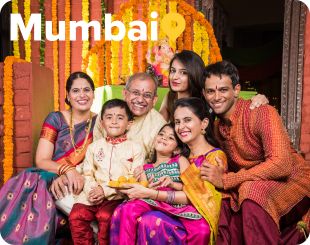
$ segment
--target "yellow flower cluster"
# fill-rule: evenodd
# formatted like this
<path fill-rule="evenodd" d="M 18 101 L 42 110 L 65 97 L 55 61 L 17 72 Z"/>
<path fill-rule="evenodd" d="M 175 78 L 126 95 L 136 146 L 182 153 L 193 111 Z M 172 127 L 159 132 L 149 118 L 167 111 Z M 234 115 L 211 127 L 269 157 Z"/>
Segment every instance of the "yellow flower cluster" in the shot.
<path fill-rule="evenodd" d="M 25 26 L 27 26 L 30 18 L 30 11 L 31 13 L 30 6 L 30 0 L 24 0 L 24 18 Z M 31 36 L 30 34 L 28 38 L 25 42 L 25 60 L 29 62 L 31 62 Z"/>
<path fill-rule="evenodd" d="M 132 67 L 133 63 L 132 58 L 132 43 L 128 36 L 126 35 L 122 41 L 122 55 L 121 72 L 121 76 L 124 77 L 128 76 L 128 75 L 132 74 Z M 126 29 L 127 31 L 129 28 L 129 24 L 132 20 L 132 8 L 129 8 L 125 10 L 125 11 L 122 19 Z"/>
<path fill-rule="evenodd" d="M 119 56 L 120 42 L 118 41 L 111 41 L 111 83 L 113 84 L 117 84 L 119 76 Z M 118 30 L 114 29 L 112 31 L 115 35 L 115 32 Z"/>
<path fill-rule="evenodd" d="M 177 11 L 177 2 L 175 1 L 170 1 L 169 4 L 169 13 L 176 13 Z M 176 40 L 171 40 L 169 37 L 169 43 L 172 49 L 175 50 L 176 50 Z M 175 24 L 176 26 L 176 23 Z"/>
<path fill-rule="evenodd" d="M 199 25 L 198 21 L 194 21 L 193 28 L 193 36 L 194 34 L 193 43 L 193 51 L 197 53 L 197 54 L 201 56 L 202 52 L 202 32 L 200 24 Z"/>
<path fill-rule="evenodd" d="M 160 19 L 159 23 L 161 23 L 161 21 L 164 15 L 166 15 L 167 11 L 167 1 L 165 0 L 160 0 L 159 15 L 159 19 Z M 159 40 L 162 40 L 166 38 L 166 34 L 160 29 L 159 34 Z"/>
<path fill-rule="evenodd" d="M 13 41 L 13 55 L 18 58 L 20 58 L 19 44 L 19 40 L 15 40 L 17 41 Z M 18 12 L 18 0 L 12 0 L 12 12 L 13 14 L 17 14 Z M 18 34 L 17 32 L 17 36 L 18 38 Z"/>
<path fill-rule="evenodd" d="M 4 94 L 3 113 L 4 129 L 3 142 L 5 146 L 4 149 L 3 167 L 4 173 L 4 183 L 12 176 L 13 172 L 13 160 L 14 144 L 13 140 L 14 122 L 14 107 L 13 98 L 14 94 L 13 89 L 13 62 L 23 62 L 25 61 L 13 56 L 7 56 L 4 62 L 3 92 Z"/>
<path fill-rule="evenodd" d="M 206 66 L 207 65 L 209 64 L 210 46 L 209 36 L 205 26 L 201 26 L 201 36 L 202 40 L 201 40 L 203 48 L 202 51 L 201 56 Z"/>
<path fill-rule="evenodd" d="M 87 23 L 89 22 L 89 0 L 82 0 L 82 20 Z M 82 58 L 85 58 L 89 50 L 89 41 L 87 40 L 83 40 L 82 49 Z M 83 67 L 82 68 L 83 70 Z"/>
<path fill-rule="evenodd" d="M 89 57 L 89 62 L 86 72 L 87 70 L 87 74 L 93 79 L 95 86 L 96 87 L 98 87 L 99 76 L 98 69 L 98 58 L 97 54 L 93 53 L 91 53 L 91 55 Z"/>
<path fill-rule="evenodd" d="M 53 69 L 54 89 L 54 110 L 59 110 L 59 87 L 58 78 L 59 74 L 58 65 L 58 43 L 57 41 L 53 41 Z M 52 31 L 54 35 L 57 33 L 57 0 L 52 0 L 52 22 L 53 28 L 52 26 Z"/>

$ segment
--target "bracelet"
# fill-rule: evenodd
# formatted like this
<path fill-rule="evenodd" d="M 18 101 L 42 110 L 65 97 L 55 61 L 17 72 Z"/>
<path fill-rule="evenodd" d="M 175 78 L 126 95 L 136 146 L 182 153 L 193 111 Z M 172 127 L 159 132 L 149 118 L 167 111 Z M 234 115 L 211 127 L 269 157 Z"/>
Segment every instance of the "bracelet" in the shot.
<path fill-rule="evenodd" d="M 157 192 L 156 196 L 154 200 L 158 200 L 159 192 L 159 190 L 157 190 Z"/>
<path fill-rule="evenodd" d="M 67 163 L 68 164 L 60 164 L 62 165 L 58 166 L 57 170 L 57 173 L 59 176 L 65 174 L 69 171 L 75 169 L 75 167 Z"/>
<path fill-rule="evenodd" d="M 166 202 L 170 204 L 173 204 L 175 199 L 175 191 L 167 191 L 167 197 Z"/>

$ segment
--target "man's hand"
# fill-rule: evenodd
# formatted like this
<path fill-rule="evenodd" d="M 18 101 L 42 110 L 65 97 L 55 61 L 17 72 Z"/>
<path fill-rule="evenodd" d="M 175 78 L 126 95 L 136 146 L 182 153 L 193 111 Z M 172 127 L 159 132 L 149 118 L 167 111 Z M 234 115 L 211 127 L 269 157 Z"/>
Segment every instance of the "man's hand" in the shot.
<path fill-rule="evenodd" d="M 105 196 L 103 188 L 100 186 L 96 186 L 98 187 L 93 187 L 89 193 L 88 197 L 88 201 L 93 204 L 95 205 L 99 204 L 104 200 Z"/>
<path fill-rule="evenodd" d="M 210 162 L 204 161 L 200 169 L 201 179 L 209 181 L 212 184 L 216 187 L 220 189 L 223 189 L 223 183 L 222 178 L 225 171 L 224 168 L 222 160 L 217 157 L 216 156 L 216 160 L 218 164 L 218 166 L 208 163 Z"/>
<path fill-rule="evenodd" d="M 84 178 L 76 169 L 72 169 L 65 174 L 68 180 L 68 185 L 69 193 L 73 193 L 73 194 L 77 195 L 82 191 L 84 184 Z"/>
<path fill-rule="evenodd" d="M 254 96 L 251 98 L 252 104 L 251 102 L 250 108 L 251 110 L 261 106 L 262 105 L 270 104 L 269 103 L 269 101 L 265 95 L 261 94 L 258 94 Z"/>
<path fill-rule="evenodd" d="M 50 187 L 50 191 L 51 191 L 53 195 L 56 200 L 61 199 L 67 194 L 67 190 L 68 180 L 66 176 L 64 175 L 62 175 L 60 176 L 54 180 L 53 181 Z"/>

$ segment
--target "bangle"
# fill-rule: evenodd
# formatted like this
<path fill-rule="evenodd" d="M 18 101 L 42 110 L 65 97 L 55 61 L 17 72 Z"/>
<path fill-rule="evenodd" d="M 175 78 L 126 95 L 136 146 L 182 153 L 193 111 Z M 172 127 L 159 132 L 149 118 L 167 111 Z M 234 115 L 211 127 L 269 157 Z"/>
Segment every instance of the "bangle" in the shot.
<path fill-rule="evenodd" d="M 67 172 L 72 170 L 76 168 L 75 167 L 67 163 L 68 164 L 61 164 L 57 169 L 57 173 L 59 176 L 67 173 Z"/>
<path fill-rule="evenodd" d="M 167 197 L 166 202 L 170 204 L 173 204 L 175 199 L 175 191 L 167 191 Z"/>
<path fill-rule="evenodd" d="M 156 196 L 154 200 L 157 200 L 159 195 L 159 190 L 157 190 L 157 192 Z"/>

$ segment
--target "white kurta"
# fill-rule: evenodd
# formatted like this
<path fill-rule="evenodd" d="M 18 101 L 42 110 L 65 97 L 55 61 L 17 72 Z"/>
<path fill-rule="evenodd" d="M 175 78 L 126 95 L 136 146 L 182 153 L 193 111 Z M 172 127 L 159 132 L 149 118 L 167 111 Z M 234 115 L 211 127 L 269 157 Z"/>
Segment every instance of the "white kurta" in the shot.
<path fill-rule="evenodd" d="M 128 177 L 133 171 L 135 168 L 144 164 L 145 154 L 142 146 L 136 142 L 129 140 L 114 145 L 107 142 L 105 138 L 102 138 L 89 145 L 83 163 L 78 166 L 77 169 L 85 178 L 85 182 L 83 190 L 78 196 L 75 196 L 75 202 L 91 205 L 87 200 L 88 195 L 92 187 L 95 187 L 99 185 L 104 189 L 105 197 L 109 200 L 114 200 L 123 198 L 121 195 L 117 194 L 114 188 L 107 187 L 110 180 L 117 180 L 120 176 L 124 176 Z"/>

